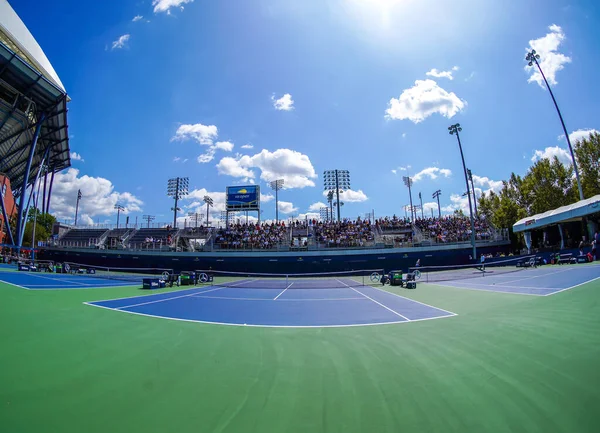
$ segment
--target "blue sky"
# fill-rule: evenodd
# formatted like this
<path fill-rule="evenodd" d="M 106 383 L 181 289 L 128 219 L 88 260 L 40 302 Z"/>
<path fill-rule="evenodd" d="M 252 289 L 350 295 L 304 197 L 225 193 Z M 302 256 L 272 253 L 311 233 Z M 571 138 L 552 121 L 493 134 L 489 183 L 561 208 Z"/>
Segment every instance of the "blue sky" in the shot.
<path fill-rule="evenodd" d="M 535 157 L 557 155 L 568 164 L 561 126 L 547 91 L 525 69 L 525 53 L 531 43 L 542 56 L 542 65 L 552 84 L 569 130 L 579 137 L 598 126 L 600 92 L 597 83 L 600 5 L 593 1 L 517 0 L 494 1 L 440 0 L 219 0 L 108 0 L 104 2 L 11 0 L 11 4 L 42 47 L 70 95 L 69 127 L 71 149 L 82 158 L 59 177 L 51 210 L 62 220 L 73 219 L 76 191 L 82 189 L 81 222 L 115 220 L 114 203 L 126 205 L 131 219 L 148 213 L 163 221 L 172 220 L 170 199 L 165 195 L 168 177 L 189 176 L 191 195 L 184 203 L 185 211 L 204 210 L 198 200 L 207 192 L 216 199 L 215 215 L 222 208 L 226 186 L 255 182 L 264 190 L 263 219 L 274 218 L 275 206 L 266 182 L 283 177 L 288 188 L 280 192 L 280 215 L 303 215 L 324 203 L 322 172 L 328 169 L 347 169 L 351 172 L 352 190 L 344 196 L 343 216 L 353 218 L 375 209 L 376 216 L 401 214 L 409 199 L 401 177 L 408 174 L 415 177 L 413 200 L 422 191 L 427 213 L 434 206 L 431 194 L 440 188 L 443 213 L 465 207 L 463 171 L 455 137 L 448 135 L 448 125 L 459 122 L 467 166 L 475 174 L 477 192 L 498 188 L 511 172 L 524 173 Z"/>

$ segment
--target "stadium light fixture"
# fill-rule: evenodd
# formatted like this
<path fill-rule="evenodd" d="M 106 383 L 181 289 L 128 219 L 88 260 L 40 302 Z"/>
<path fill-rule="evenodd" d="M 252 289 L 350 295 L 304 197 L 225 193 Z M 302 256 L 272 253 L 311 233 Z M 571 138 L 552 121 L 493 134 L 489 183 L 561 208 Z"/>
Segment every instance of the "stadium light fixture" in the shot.
<path fill-rule="evenodd" d="M 119 224 L 120 212 L 125 210 L 125 207 L 120 204 L 115 204 L 113 208 L 117 210 L 117 229 L 119 228 Z"/>
<path fill-rule="evenodd" d="M 475 261 L 477 257 L 476 252 L 475 230 L 473 214 L 473 210 L 471 201 L 471 197 L 469 185 L 468 175 L 461 143 L 459 133 L 462 129 L 459 123 L 452 125 L 448 128 L 450 135 L 456 135 L 458 143 L 462 161 L 467 191 L 469 205 L 469 209 L 471 230 L 471 241 L 473 252 L 472 256 Z"/>
<path fill-rule="evenodd" d="M 327 221 L 331 220 L 332 222 L 333 218 L 333 204 L 334 192 L 331 190 L 330 190 L 327 195 L 327 199 L 329 204 L 329 213 Z"/>
<path fill-rule="evenodd" d="M 422 196 L 421 192 L 419 192 L 420 205 L 422 217 L 423 220 L 424 218 L 423 209 L 423 205 Z"/>
<path fill-rule="evenodd" d="M 580 200 L 584 200 L 584 196 L 580 179 L 579 172 L 576 160 L 574 154 L 570 139 L 560 110 L 551 88 L 544 74 L 538 61 L 540 58 L 539 54 L 537 54 L 535 50 L 528 52 L 525 60 L 528 62 L 528 66 L 532 66 L 535 64 L 543 78 L 547 88 L 549 92 L 558 114 L 569 149 L 576 177 L 579 193 Z"/>
<path fill-rule="evenodd" d="M 438 209 L 438 213 L 440 220 L 441 218 L 441 211 L 439 198 L 441 194 L 441 190 L 437 190 L 432 194 L 432 198 L 435 199 L 437 199 Z M 433 215 L 432 213 L 432 217 L 433 219 Z"/>
<path fill-rule="evenodd" d="M 199 227 L 198 226 L 198 221 L 200 220 L 201 222 L 203 215 L 203 214 L 196 212 L 188 212 L 188 216 L 194 219 L 195 221 L 195 228 Z"/>
<path fill-rule="evenodd" d="M 341 213 L 340 209 L 341 205 L 339 193 L 350 189 L 350 174 L 348 170 L 340 170 L 336 169 L 334 170 L 326 170 L 323 175 L 324 181 L 324 190 L 329 191 L 328 198 L 330 193 L 335 193 L 336 197 L 336 201 L 338 221 L 339 223 L 341 220 Z M 331 198 L 333 201 L 333 194 Z"/>
<path fill-rule="evenodd" d="M 175 203 L 173 208 L 174 214 L 173 227 L 176 227 L 176 222 L 178 207 L 178 201 L 185 196 L 188 195 L 189 189 L 189 178 L 176 177 L 168 180 L 167 189 L 167 195 L 174 199 Z"/>
<path fill-rule="evenodd" d="M 284 183 L 284 179 L 280 179 L 269 182 L 269 186 L 275 191 L 276 199 L 276 220 L 277 224 L 279 222 L 278 217 L 278 191 L 283 188 Z"/>
<path fill-rule="evenodd" d="M 143 217 L 142 218 L 147 221 L 147 228 L 150 228 L 150 222 L 154 220 L 155 218 L 155 216 L 149 215 L 143 215 Z"/>
<path fill-rule="evenodd" d="M 203 197 L 203 201 L 207 204 L 207 212 L 206 216 L 207 222 L 207 228 L 210 224 L 209 213 L 209 211 L 210 206 L 213 206 L 213 200 L 210 196 L 206 195 Z"/>
<path fill-rule="evenodd" d="M 77 226 L 78 218 L 78 210 L 80 201 L 82 197 L 82 194 L 80 189 L 79 189 L 77 194 L 76 207 L 75 214 L 75 218 L 74 225 Z"/>
<path fill-rule="evenodd" d="M 413 208 L 412 195 L 411 188 L 413 183 L 413 179 L 408 176 L 403 176 L 403 180 L 406 187 L 407 186 L 409 190 L 410 207 L 411 215 L 411 221 L 414 221 Z"/>

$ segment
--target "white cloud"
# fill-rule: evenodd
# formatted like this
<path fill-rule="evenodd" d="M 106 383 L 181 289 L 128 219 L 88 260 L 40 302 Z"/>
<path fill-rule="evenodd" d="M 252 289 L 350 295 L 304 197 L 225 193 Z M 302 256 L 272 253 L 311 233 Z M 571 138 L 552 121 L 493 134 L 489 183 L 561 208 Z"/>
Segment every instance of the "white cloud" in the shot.
<path fill-rule="evenodd" d="M 397 174 L 397 170 L 393 169 L 390 171 L 394 174 Z"/>
<path fill-rule="evenodd" d="M 278 149 L 273 152 L 263 149 L 261 152 L 252 156 L 246 155 L 238 155 L 236 158 L 228 157 L 223 158 L 217 165 L 219 173 L 235 177 L 253 177 L 252 168 L 257 168 L 261 170 L 260 178 L 266 182 L 278 179 L 284 179 L 284 188 L 302 188 L 308 186 L 315 186 L 313 179 L 317 177 L 315 170 L 308 156 L 296 151 L 289 149 Z"/>
<path fill-rule="evenodd" d="M 110 180 L 99 177 L 92 177 L 85 175 L 80 176 L 80 170 L 73 168 L 56 174 L 53 186 L 50 210 L 59 220 L 70 219 L 74 218 L 78 190 L 81 190 L 82 196 L 79 207 L 80 224 L 91 223 L 94 216 L 108 216 L 117 213 L 113 206 L 118 203 L 126 208 L 125 213 L 142 211 L 143 202 L 132 194 L 128 192 L 118 192 L 114 190 L 114 186 Z"/>
<path fill-rule="evenodd" d="M 242 145 L 241 148 L 244 149 L 252 149 L 255 147 L 251 144 L 244 144 L 246 145 Z"/>
<path fill-rule="evenodd" d="M 438 71 L 438 70 L 434 68 L 427 72 L 426 73 L 427 76 L 431 76 L 437 78 L 449 78 L 447 79 L 452 80 L 454 79 L 453 74 L 453 72 L 458 71 L 459 67 L 458 66 L 454 66 L 451 70 L 447 71 Z"/>
<path fill-rule="evenodd" d="M 75 152 L 70 152 L 70 158 L 75 161 L 79 161 L 84 162 L 84 161 L 83 157 L 79 154 Z"/>
<path fill-rule="evenodd" d="M 452 213 L 456 210 L 462 210 L 465 215 L 469 215 L 469 206 L 468 197 L 456 194 L 452 194 L 450 197 L 451 204 L 443 207 L 441 207 L 441 211 L 447 213 Z"/>
<path fill-rule="evenodd" d="M 130 34 L 125 34 L 121 36 L 116 40 L 112 42 L 112 50 L 119 49 L 121 49 L 125 47 L 130 38 Z"/>
<path fill-rule="evenodd" d="M 486 189 L 486 193 L 492 190 L 496 193 L 500 192 L 503 186 L 503 181 L 498 181 L 492 180 L 487 177 L 483 177 L 473 174 L 473 184 Z M 477 187 L 476 190 L 477 192 Z"/>
<path fill-rule="evenodd" d="M 406 138 L 407 134 L 406 133 L 402 133 L 402 138 Z"/>
<path fill-rule="evenodd" d="M 528 53 L 533 48 L 540 56 L 539 63 L 550 85 L 557 85 L 556 73 L 564 68 L 564 65 L 571 62 L 571 58 L 557 51 L 565 38 L 565 34 L 559 26 L 553 24 L 547 28 L 551 31 L 541 38 L 529 41 Z M 543 78 L 535 64 L 532 66 L 525 65 L 525 69 L 530 75 L 528 82 L 535 82 L 543 88 L 544 86 Z"/>
<path fill-rule="evenodd" d="M 569 136 L 572 145 L 574 146 L 576 142 L 586 139 L 593 133 L 600 134 L 600 131 L 599 131 L 595 129 L 578 129 L 580 130 L 573 131 Z M 564 135 L 562 135 L 558 138 L 564 140 Z"/>
<path fill-rule="evenodd" d="M 174 157 L 173 160 L 173 162 L 178 162 L 182 159 L 179 157 Z"/>
<path fill-rule="evenodd" d="M 200 123 L 195 124 L 183 124 L 179 126 L 175 134 L 171 139 L 171 141 L 183 141 L 191 139 L 196 141 L 200 144 L 209 146 L 213 144 L 214 139 L 216 139 L 218 135 L 218 128 L 214 125 L 204 125 Z"/>
<path fill-rule="evenodd" d="M 231 157 L 223 157 L 217 165 L 218 173 L 234 177 L 245 177 L 247 178 L 254 177 L 254 172 L 243 166 L 238 159 Z"/>
<path fill-rule="evenodd" d="M 447 169 L 441 169 L 437 167 L 428 167 L 415 174 L 412 178 L 414 182 L 418 182 L 428 176 L 431 180 L 436 179 L 440 175 L 446 177 L 450 177 L 452 174 L 451 170 Z"/>
<path fill-rule="evenodd" d="M 222 150 L 230 153 L 234 149 L 234 144 L 229 141 L 214 142 L 218 136 L 218 128 L 214 125 L 204 125 L 200 123 L 195 124 L 183 124 L 179 126 L 175 134 L 171 139 L 171 141 L 180 141 L 193 140 L 197 141 L 201 146 L 210 146 L 205 152 L 197 157 L 197 161 L 200 163 L 207 163 L 213 160 L 217 150 Z"/>
<path fill-rule="evenodd" d="M 437 202 L 425 202 L 427 203 L 423 203 L 423 208 L 425 213 L 429 212 L 429 214 L 431 209 L 437 211 L 438 207 Z M 426 214 L 425 216 L 427 217 L 428 215 Z"/>
<path fill-rule="evenodd" d="M 219 142 L 215 143 L 215 147 L 216 149 L 220 149 L 225 151 L 230 152 L 233 150 L 234 144 L 228 141 L 223 141 L 225 142 Z"/>
<path fill-rule="evenodd" d="M 274 200 L 275 196 L 271 194 L 265 194 L 261 193 L 260 196 L 261 203 L 264 202 L 268 202 Z"/>
<path fill-rule="evenodd" d="M 308 219 L 311 220 L 315 219 L 316 220 L 320 220 L 320 213 L 312 212 L 309 212 L 305 213 L 300 213 L 297 218 L 294 219 L 296 220 L 300 220 L 300 221 Z"/>
<path fill-rule="evenodd" d="M 152 0 L 152 6 L 154 6 L 154 13 L 158 13 L 165 12 L 170 15 L 170 9 L 178 7 L 183 10 L 183 5 L 189 3 L 193 2 L 193 0 Z"/>
<path fill-rule="evenodd" d="M 135 22 L 139 21 L 143 19 L 143 16 L 139 15 L 137 15 L 131 20 L 134 22 Z"/>
<path fill-rule="evenodd" d="M 369 200 L 365 193 L 361 190 L 356 191 L 352 190 L 346 190 L 340 193 L 340 201 L 346 203 L 359 202 L 363 202 Z M 323 196 L 327 198 L 328 191 L 323 191 Z M 334 198 L 335 201 L 335 195 Z"/>
<path fill-rule="evenodd" d="M 271 100 L 273 101 L 273 106 L 278 110 L 289 111 L 294 109 L 294 105 L 293 107 L 294 102 L 292 99 L 291 94 L 287 93 L 280 98 L 275 100 L 275 95 L 271 96 Z"/>
<path fill-rule="evenodd" d="M 316 202 L 312 204 L 311 204 L 308 209 L 310 211 L 318 211 L 322 208 L 327 206 L 325 203 L 321 202 Z"/>
<path fill-rule="evenodd" d="M 284 201 L 278 201 L 278 206 L 279 212 L 286 214 L 289 214 L 298 211 L 298 207 L 294 207 L 293 203 Z"/>
<path fill-rule="evenodd" d="M 438 86 L 436 82 L 430 79 L 424 80 L 416 80 L 415 85 L 411 88 L 404 90 L 398 99 L 392 98 L 386 111 L 386 117 L 389 119 L 402 120 L 407 119 L 417 124 L 433 114 L 438 113 L 447 118 L 451 118 L 463 109 L 467 105 L 466 101 L 462 100 L 453 92 L 449 92 Z"/>
<path fill-rule="evenodd" d="M 552 160 L 556 156 L 562 164 L 566 165 L 570 165 L 572 163 L 569 151 L 565 149 L 558 146 L 552 147 L 547 147 L 543 150 L 536 150 L 531 158 L 532 162 L 543 159 L 547 159 Z"/>

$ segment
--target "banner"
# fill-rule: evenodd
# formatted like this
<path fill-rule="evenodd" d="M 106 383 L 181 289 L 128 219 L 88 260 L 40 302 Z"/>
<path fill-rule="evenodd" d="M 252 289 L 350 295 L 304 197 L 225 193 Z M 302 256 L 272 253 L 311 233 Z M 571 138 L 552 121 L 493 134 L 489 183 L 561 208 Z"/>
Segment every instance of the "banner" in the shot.
<path fill-rule="evenodd" d="M 253 210 L 258 211 L 260 208 L 260 187 L 256 184 L 251 186 L 227 187 L 226 196 L 226 205 L 227 211 L 237 211 L 242 210 L 251 211 Z"/>

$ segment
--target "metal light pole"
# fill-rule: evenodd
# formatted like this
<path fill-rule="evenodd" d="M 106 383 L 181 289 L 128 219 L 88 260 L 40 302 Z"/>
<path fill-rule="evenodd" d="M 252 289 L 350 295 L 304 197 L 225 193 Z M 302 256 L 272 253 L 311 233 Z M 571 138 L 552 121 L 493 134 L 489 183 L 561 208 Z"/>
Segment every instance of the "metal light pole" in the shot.
<path fill-rule="evenodd" d="M 78 189 L 76 205 L 75 218 L 74 225 L 77 226 L 78 218 L 78 210 L 80 201 L 82 197 L 81 191 L 79 190 Z"/>
<path fill-rule="evenodd" d="M 408 187 L 409 191 L 410 207 L 411 215 L 411 219 L 414 223 L 413 206 L 412 198 L 411 187 L 413 182 L 411 178 L 407 176 L 404 176 L 403 178 L 404 184 Z"/>
<path fill-rule="evenodd" d="M 348 170 L 340 170 L 337 169 L 333 170 L 328 170 L 324 171 L 324 190 L 336 193 L 336 199 L 338 222 L 342 221 L 341 220 L 341 212 L 340 210 L 341 204 L 339 195 L 346 190 L 350 189 L 350 174 Z"/>
<path fill-rule="evenodd" d="M 178 200 L 187 195 L 188 195 L 189 178 L 176 177 L 168 180 L 167 191 L 167 195 L 175 200 L 175 203 L 173 208 L 174 214 L 173 226 L 175 229 L 176 225 L 177 211 L 179 210 L 178 205 Z"/>
<path fill-rule="evenodd" d="M 203 197 L 203 201 L 207 204 L 207 212 L 206 216 L 207 224 L 207 228 L 210 224 L 209 213 L 209 211 L 210 206 L 213 206 L 213 200 L 210 196 L 206 195 Z"/>
<path fill-rule="evenodd" d="M 441 213 L 440 202 L 439 198 L 441 194 L 441 190 L 438 190 L 433 193 L 432 198 L 437 199 L 438 209 L 438 213 L 440 220 L 441 218 Z"/>
<path fill-rule="evenodd" d="M 278 191 L 283 188 L 284 183 L 284 179 L 277 179 L 279 180 L 271 181 L 268 185 L 275 191 L 276 197 L 276 220 L 277 224 L 279 222 L 278 217 Z"/>
<path fill-rule="evenodd" d="M 567 130 L 561 113 L 555 98 L 552 91 L 542 70 L 538 61 L 540 57 L 535 50 L 528 53 L 525 60 L 528 62 L 528 66 L 533 66 L 534 62 L 537 67 L 539 71 L 543 78 L 547 88 L 550 94 L 560 119 L 561 123 L 564 133 L 566 141 L 567 141 L 572 160 L 578 186 L 580 200 L 584 200 L 584 196 L 580 179 L 577 163 L 574 154 L 573 150 Z"/>
<path fill-rule="evenodd" d="M 155 218 L 155 216 L 147 215 L 143 215 L 143 217 L 142 218 L 147 221 L 147 228 L 150 228 L 150 222 L 154 220 Z"/>
<path fill-rule="evenodd" d="M 119 224 L 120 212 L 125 210 L 125 207 L 120 204 L 115 204 L 114 209 L 118 210 L 117 211 L 117 229 L 119 228 Z"/>
<path fill-rule="evenodd" d="M 333 221 L 333 202 L 334 192 L 331 190 L 330 190 L 327 195 L 327 199 L 329 203 L 329 212 L 327 220 L 328 222 L 329 220 Z"/>
<path fill-rule="evenodd" d="M 459 133 L 462 129 L 459 123 L 452 125 L 448 128 L 450 136 L 456 134 L 462 161 L 467 191 L 469 206 L 470 219 L 471 231 L 471 241 L 473 250 L 473 254 L 472 256 L 475 261 L 477 257 L 476 252 L 475 230 L 471 197 L 468 178 L 466 166 L 462 149 L 462 145 L 460 139 Z"/>
<path fill-rule="evenodd" d="M 188 216 L 192 217 L 195 221 L 195 228 L 199 227 L 198 226 L 198 222 L 199 220 L 201 221 L 203 215 L 199 213 L 195 212 L 188 212 Z"/>
<path fill-rule="evenodd" d="M 421 207 L 422 219 L 424 219 L 424 215 L 423 214 L 424 210 L 423 207 L 422 196 L 421 192 L 419 192 L 420 206 Z"/>
<path fill-rule="evenodd" d="M 475 218 L 479 217 L 478 216 L 477 207 L 477 201 L 476 192 L 474 186 L 472 173 L 470 169 L 467 169 L 467 172 L 469 180 L 470 180 L 473 197 L 474 203 L 474 210 Z"/>

